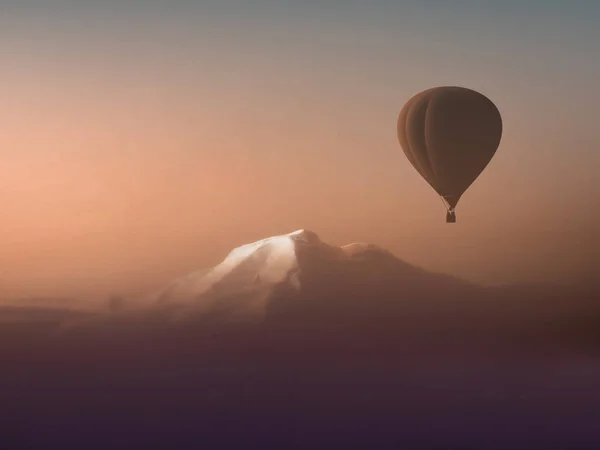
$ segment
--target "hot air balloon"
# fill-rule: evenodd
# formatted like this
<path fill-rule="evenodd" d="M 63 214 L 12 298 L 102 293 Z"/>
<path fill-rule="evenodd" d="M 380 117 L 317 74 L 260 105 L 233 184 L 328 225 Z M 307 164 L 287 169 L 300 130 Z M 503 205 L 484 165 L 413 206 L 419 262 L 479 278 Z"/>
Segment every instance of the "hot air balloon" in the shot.
<path fill-rule="evenodd" d="M 492 159 L 500 143 L 502 132 L 502 118 L 495 104 L 482 94 L 468 88 L 449 86 L 443 86 L 426 90 L 415 95 L 406 103 L 400 112 L 397 125 L 398 139 L 406 157 L 423 178 L 427 181 L 440 196 L 447 209 L 446 222 L 451 223 L 456 221 L 455 209 L 462 195 L 478 177 Z"/>

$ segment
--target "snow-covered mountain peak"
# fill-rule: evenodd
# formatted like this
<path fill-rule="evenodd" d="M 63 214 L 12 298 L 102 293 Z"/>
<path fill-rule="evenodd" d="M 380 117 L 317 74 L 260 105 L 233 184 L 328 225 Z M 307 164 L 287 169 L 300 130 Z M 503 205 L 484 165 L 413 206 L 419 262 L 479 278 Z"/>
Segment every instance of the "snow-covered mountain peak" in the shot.
<path fill-rule="evenodd" d="M 301 229 L 293 232 L 263 239 L 237 247 L 228 254 L 223 261 L 210 269 L 193 273 L 175 281 L 158 296 L 162 305 L 181 306 L 193 316 L 216 312 L 223 316 L 261 318 L 265 315 L 268 305 L 282 296 L 288 299 L 310 298 L 316 300 L 329 296 L 339 297 L 356 295 L 359 288 L 365 297 L 385 295 L 395 291 L 408 292 L 416 286 L 431 286 L 434 279 L 436 285 L 441 283 L 439 275 L 430 274 L 397 258 L 390 252 L 376 245 L 364 243 L 354 243 L 339 247 L 330 245 L 322 241 L 317 234 L 309 230 Z"/>
<path fill-rule="evenodd" d="M 251 305 L 253 310 L 263 310 L 265 300 L 276 286 L 287 283 L 294 289 L 300 289 L 298 251 L 318 254 L 332 248 L 321 241 L 318 235 L 310 230 L 301 229 L 290 233 L 270 237 L 237 247 L 228 254 L 222 262 L 210 269 L 196 272 L 176 280 L 160 294 L 161 303 L 176 304 L 192 304 L 203 309 L 211 309 L 217 306 L 217 302 L 222 303 L 222 298 L 229 298 L 228 303 L 234 302 L 245 309 Z"/>

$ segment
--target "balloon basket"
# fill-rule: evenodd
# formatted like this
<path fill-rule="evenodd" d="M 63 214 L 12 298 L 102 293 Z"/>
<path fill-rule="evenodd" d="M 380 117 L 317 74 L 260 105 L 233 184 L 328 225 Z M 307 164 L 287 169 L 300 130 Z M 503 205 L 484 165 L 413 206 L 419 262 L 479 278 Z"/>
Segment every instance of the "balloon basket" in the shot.
<path fill-rule="evenodd" d="M 446 223 L 455 223 L 456 221 L 456 216 L 454 212 L 448 211 L 446 217 Z"/>

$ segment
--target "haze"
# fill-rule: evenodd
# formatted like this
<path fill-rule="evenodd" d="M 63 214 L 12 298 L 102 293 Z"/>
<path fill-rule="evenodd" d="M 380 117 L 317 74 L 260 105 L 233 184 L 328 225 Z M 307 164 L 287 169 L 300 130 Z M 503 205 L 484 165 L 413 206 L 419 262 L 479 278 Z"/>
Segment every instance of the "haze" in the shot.
<path fill-rule="evenodd" d="M 102 295 L 142 291 L 197 268 L 214 266 L 235 246 L 302 228 L 315 229 L 324 240 L 338 245 L 361 240 L 378 244 L 414 264 L 484 283 L 538 282 L 587 283 L 595 280 L 600 255 L 597 171 L 600 166 L 598 119 L 600 64 L 597 57 L 599 5 L 588 2 L 515 1 L 434 3 L 378 1 L 322 2 L 320 6 L 254 0 L 205 2 L 193 7 L 183 0 L 167 2 L 84 2 L 5 2 L 0 8 L 0 202 L 0 297 L 42 295 Z M 494 101 L 504 117 L 504 135 L 496 157 L 459 203 L 457 225 L 446 225 L 443 204 L 407 161 L 398 144 L 395 131 L 397 114 L 406 100 L 416 92 L 437 85 L 462 85 L 478 90 Z"/>

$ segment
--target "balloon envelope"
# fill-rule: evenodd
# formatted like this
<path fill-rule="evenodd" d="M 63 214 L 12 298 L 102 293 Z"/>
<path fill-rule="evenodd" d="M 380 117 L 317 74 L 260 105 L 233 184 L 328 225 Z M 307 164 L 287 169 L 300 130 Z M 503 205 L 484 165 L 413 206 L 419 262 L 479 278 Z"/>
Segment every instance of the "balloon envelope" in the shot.
<path fill-rule="evenodd" d="M 463 87 L 444 86 L 426 90 L 415 95 L 405 104 L 399 115 L 397 128 L 400 144 L 409 161 L 421 175 L 447 203 L 448 208 L 452 213 L 460 198 L 488 164 L 494 155 L 499 145 L 502 133 L 502 121 L 500 113 L 492 101 L 482 94 Z"/>

